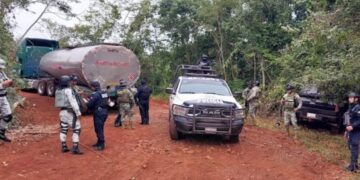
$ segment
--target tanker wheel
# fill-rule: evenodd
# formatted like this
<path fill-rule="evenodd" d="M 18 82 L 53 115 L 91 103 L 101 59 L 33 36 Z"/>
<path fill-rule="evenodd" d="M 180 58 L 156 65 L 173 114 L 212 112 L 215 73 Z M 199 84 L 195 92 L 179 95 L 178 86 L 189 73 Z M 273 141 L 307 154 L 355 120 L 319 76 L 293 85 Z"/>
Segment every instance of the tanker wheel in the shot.
<path fill-rule="evenodd" d="M 48 81 L 46 85 L 46 91 L 48 96 L 53 97 L 55 94 L 55 86 L 53 81 Z"/>
<path fill-rule="evenodd" d="M 46 95 L 46 82 L 44 81 L 40 81 L 37 88 L 37 92 L 39 95 L 44 96 Z"/>

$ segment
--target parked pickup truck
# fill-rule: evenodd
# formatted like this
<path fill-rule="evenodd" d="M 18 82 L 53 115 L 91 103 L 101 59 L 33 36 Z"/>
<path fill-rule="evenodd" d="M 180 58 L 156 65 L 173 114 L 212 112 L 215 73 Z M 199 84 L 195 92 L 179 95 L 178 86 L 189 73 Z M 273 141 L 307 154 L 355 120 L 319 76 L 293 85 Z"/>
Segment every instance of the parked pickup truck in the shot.
<path fill-rule="evenodd" d="M 215 77 L 217 76 L 211 68 L 212 67 L 202 67 L 186 65 L 182 65 L 178 67 L 177 72 L 184 71 L 185 73 L 179 76 L 175 76 L 173 86 L 165 91 L 170 94 L 169 107 L 169 129 L 171 139 L 176 140 L 181 139 L 184 134 L 208 134 L 221 135 L 231 142 L 239 142 L 239 134 L 241 133 L 244 122 L 244 110 L 240 104 L 236 100 L 230 90 L 225 80 Z"/>
<path fill-rule="evenodd" d="M 325 101 L 321 99 L 321 95 L 316 87 L 309 87 L 301 90 L 299 94 L 303 102 L 302 108 L 297 112 L 297 116 L 300 120 L 307 121 L 321 121 L 333 127 L 333 129 L 339 132 L 343 129 L 343 125 L 344 113 L 346 112 L 347 108 L 346 104 L 338 104 L 331 101 L 332 100 Z"/>

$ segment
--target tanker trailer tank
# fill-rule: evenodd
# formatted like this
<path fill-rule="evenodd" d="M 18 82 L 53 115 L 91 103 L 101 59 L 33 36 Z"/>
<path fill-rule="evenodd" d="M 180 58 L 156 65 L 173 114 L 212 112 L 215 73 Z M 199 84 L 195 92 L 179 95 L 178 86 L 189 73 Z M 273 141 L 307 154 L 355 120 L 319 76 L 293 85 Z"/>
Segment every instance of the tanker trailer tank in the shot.
<path fill-rule="evenodd" d="M 50 52 L 43 56 L 40 62 L 40 69 L 45 72 L 58 79 L 63 75 L 76 75 L 79 79 L 79 83 L 82 85 L 89 86 L 90 82 L 95 80 L 100 82 L 102 88 L 103 88 L 116 86 L 121 78 L 128 82 L 128 85 L 133 86 L 136 82 L 140 75 L 140 64 L 138 59 L 132 51 L 122 46 L 119 46 L 107 44 L 101 44 L 99 45 L 79 47 L 71 49 L 62 49 Z"/>

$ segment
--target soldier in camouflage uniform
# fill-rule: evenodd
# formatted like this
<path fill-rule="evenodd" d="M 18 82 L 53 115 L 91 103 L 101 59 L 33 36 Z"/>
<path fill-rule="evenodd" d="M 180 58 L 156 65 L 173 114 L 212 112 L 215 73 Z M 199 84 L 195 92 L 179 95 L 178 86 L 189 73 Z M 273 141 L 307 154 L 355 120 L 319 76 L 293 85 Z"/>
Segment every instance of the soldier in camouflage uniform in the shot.
<path fill-rule="evenodd" d="M 248 95 L 247 99 L 246 99 L 249 104 L 249 108 L 250 120 L 252 120 L 248 123 L 251 125 L 256 125 L 256 119 L 257 109 L 259 105 L 259 100 L 261 92 L 260 88 L 259 87 L 260 84 L 257 80 L 254 85 L 251 89 Z"/>
<path fill-rule="evenodd" d="M 119 114 L 121 115 L 122 119 L 121 118 L 122 124 L 121 122 L 123 128 L 127 128 L 127 127 L 124 121 L 125 121 L 126 116 L 128 116 L 128 124 L 132 130 L 133 128 L 134 130 L 134 125 L 132 117 L 133 117 L 134 112 L 132 110 L 133 105 L 134 107 L 135 102 L 133 93 L 131 93 L 130 89 L 127 87 L 117 91 L 117 101 L 119 108 Z M 126 84 L 124 81 L 124 85 Z"/>
<path fill-rule="evenodd" d="M 298 130 L 299 128 L 297 124 L 296 112 L 302 107 L 302 101 L 300 97 L 297 93 L 294 92 L 294 86 L 287 84 L 286 87 L 287 92 L 283 97 L 281 101 L 282 106 L 283 110 L 284 122 L 287 133 L 289 134 L 289 131 L 290 121 L 293 126 L 295 130 Z"/>
<path fill-rule="evenodd" d="M 12 85 L 12 80 L 7 77 L 3 70 L 5 67 L 6 62 L 4 60 L 0 59 L 0 140 L 2 140 L 6 142 L 11 142 L 11 140 L 10 139 L 6 137 L 5 133 L 9 123 L 11 122 L 12 118 L 12 114 L 9 102 L 8 101 L 6 96 L 7 94 L 6 88 Z"/>

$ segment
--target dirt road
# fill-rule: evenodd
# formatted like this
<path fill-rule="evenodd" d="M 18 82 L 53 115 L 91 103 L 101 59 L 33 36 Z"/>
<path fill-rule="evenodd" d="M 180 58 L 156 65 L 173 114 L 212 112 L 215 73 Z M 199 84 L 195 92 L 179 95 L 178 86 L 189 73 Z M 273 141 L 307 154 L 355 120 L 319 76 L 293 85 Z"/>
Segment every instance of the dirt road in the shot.
<path fill-rule="evenodd" d="M 180 141 L 170 141 L 168 133 L 168 111 L 166 102 L 156 101 L 151 101 L 151 123 L 148 127 L 137 124 L 135 130 L 125 130 L 113 127 L 113 121 L 116 114 L 111 114 L 107 121 L 105 130 L 106 142 L 106 150 L 101 152 L 92 151 L 90 147 L 95 141 L 95 135 L 91 116 L 82 117 L 81 148 L 85 154 L 81 156 L 60 153 L 60 147 L 58 131 L 58 110 L 53 107 L 53 99 L 29 93 L 23 93 L 28 102 L 24 109 L 19 109 L 22 129 L 15 129 L 11 135 L 14 140 L 13 144 L 0 144 L 0 179 L 113 179 L 343 179 L 347 176 L 340 168 L 321 159 L 318 155 L 307 152 L 303 146 L 280 133 L 264 129 L 249 127 L 245 127 L 239 144 L 229 144 L 222 142 L 220 138 L 208 137 L 189 137 Z M 138 109 L 135 118 L 139 122 Z M 26 133 L 21 131 L 25 129 Z"/>

